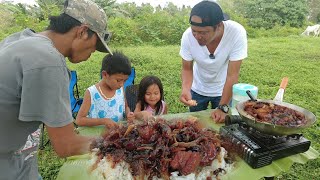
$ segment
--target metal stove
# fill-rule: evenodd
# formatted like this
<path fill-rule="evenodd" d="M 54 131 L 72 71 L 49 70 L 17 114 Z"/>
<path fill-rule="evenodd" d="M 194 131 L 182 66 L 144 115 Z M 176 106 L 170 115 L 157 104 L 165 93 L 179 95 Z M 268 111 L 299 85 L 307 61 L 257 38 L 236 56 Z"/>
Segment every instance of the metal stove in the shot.
<path fill-rule="evenodd" d="M 235 151 L 241 158 L 253 168 L 259 168 L 271 164 L 275 160 L 289 156 L 307 151 L 309 149 L 311 142 L 302 136 L 302 134 L 297 134 L 285 136 L 275 136 L 261 133 L 253 128 L 245 124 L 242 120 L 240 116 L 232 115 L 227 116 L 225 122 L 225 126 L 220 127 L 220 136 L 224 139 L 225 143 L 231 151 Z"/>

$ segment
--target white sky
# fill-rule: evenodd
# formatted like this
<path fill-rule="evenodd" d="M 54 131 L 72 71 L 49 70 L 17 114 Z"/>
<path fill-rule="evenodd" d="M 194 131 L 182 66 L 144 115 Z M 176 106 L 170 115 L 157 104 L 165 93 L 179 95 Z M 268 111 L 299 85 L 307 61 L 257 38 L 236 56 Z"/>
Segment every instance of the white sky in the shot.
<path fill-rule="evenodd" d="M 140 5 L 142 3 L 149 3 L 154 6 L 160 5 L 163 6 L 167 4 L 167 2 L 172 2 L 179 7 L 182 7 L 180 6 L 184 5 L 192 7 L 197 3 L 201 1 L 202 0 L 117 0 L 118 3 L 127 2 L 134 2 L 138 5 Z M 18 3 L 34 4 L 35 2 L 35 0 L 13 0 L 13 2 Z"/>
<path fill-rule="evenodd" d="M 117 0 L 118 3 L 127 2 L 134 2 L 138 5 L 142 4 L 143 3 L 149 3 L 154 6 L 156 6 L 160 4 L 162 6 L 166 5 L 168 2 L 172 2 L 173 3 L 179 7 L 182 7 L 180 6 L 184 5 L 192 7 L 196 4 L 202 0 Z"/>

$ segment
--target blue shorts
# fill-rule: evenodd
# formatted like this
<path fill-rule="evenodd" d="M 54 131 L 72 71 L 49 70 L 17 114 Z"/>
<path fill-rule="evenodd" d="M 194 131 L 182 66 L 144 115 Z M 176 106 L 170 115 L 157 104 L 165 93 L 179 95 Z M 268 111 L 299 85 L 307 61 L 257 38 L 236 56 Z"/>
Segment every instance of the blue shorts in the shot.
<path fill-rule="evenodd" d="M 192 99 L 197 101 L 197 106 L 189 107 L 190 112 L 194 112 L 204 110 L 206 110 L 208 107 L 209 101 L 211 105 L 211 109 L 216 109 L 214 108 L 218 107 L 219 103 L 221 99 L 221 96 L 214 97 L 204 96 L 201 95 L 191 90 Z"/>

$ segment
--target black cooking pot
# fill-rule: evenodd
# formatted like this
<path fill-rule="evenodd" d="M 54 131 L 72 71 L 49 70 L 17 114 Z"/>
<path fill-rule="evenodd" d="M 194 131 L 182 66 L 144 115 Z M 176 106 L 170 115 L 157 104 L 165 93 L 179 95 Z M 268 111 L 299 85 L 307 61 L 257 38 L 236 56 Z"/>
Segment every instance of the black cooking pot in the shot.
<path fill-rule="evenodd" d="M 246 101 L 242 101 L 237 104 L 236 108 L 239 114 L 246 123 L 250 126 L 263 133 L 280 136 L 283 135 L 287 135 L 300 133 L 303 130 L 307 128 L 312 126 L 315 122 L 316 120 L 316 116 L 311 112 L 305 109 L 295 105 L 279 101 L 267 100 L 262 100 L 260 99 L 256 100 L 248 91 L 248 94 L 253 101 L 270 103 L 283 106 L 297 111 L 305 115 L 305 117 L 307 121 L 307 123 L 301 126 L 295 127 L 289 127 L 272 124 L 264 122 L 260 122 L 256 120 L 256 118 L 252 116 L 245 111 L 244 110 L 244 105 Z"/>

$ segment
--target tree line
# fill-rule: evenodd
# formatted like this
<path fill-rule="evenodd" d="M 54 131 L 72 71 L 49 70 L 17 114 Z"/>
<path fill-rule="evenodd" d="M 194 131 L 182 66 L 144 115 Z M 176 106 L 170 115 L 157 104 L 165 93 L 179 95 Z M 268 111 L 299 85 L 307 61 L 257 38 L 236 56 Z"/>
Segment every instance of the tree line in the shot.
<path fill-rule="evenodd" d="M 139 6 L 134 3 L 118 3 L 114 0 L 93 0 L 104 9 L 108 17 L 108 29 L 113 35 L 110 43 L 117 45 L 140 45 L 144 44 L 161 45 L 176 45 L 180 43 L 181 36 L 185 29 L 189 27 L 189 14 L 192 8 L 188 6 L 178 7 L 172 3 L 168 3 L 165 7 L 158 6 L 153 8 L 148 2 Z M 320 21 L 320 0 L 229 0 L 227 1 L 221 0 L 216 1 L 221 5 L 223 10 L 229 15 L 231 19 L 241 23 L 247 30 L 248 36 L 252 38 L 264 36 L 276 37 L 280 36 L 299 35 L 307 25 L 311 25 Z M 0 6 L 0 35 L 0 39 L 14 32 L 16 32 L 28 27 L 38 31 L 44 30 L 48 24 L 48 17 L 54 15 L 58 15 L 63 8 L 64 0 L 36 0 L 37 5 L 15 4 L 10 1 L 1 1 Z"/>

